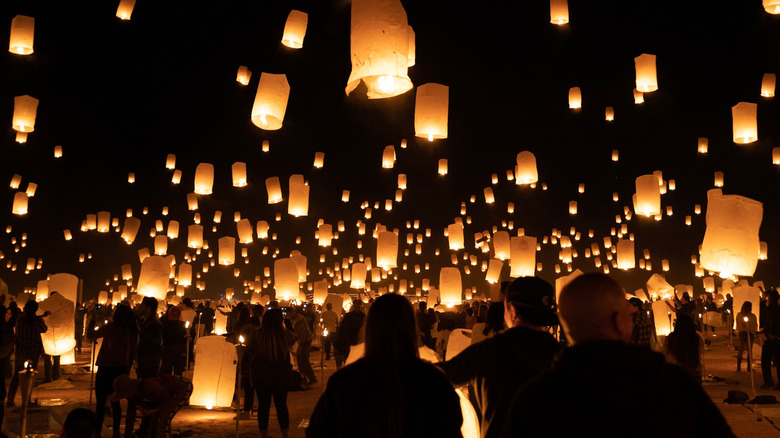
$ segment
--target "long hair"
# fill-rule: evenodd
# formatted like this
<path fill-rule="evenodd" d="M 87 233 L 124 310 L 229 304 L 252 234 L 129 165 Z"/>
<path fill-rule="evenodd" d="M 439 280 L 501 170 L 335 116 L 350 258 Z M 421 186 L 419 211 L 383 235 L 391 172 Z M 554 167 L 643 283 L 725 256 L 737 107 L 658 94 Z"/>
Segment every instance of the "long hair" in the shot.
<path fill-rule="evenodd" d="M 112 320 L 117 330 L 122 331 L 126 331 L 135 334 L 139 332 L 136 316 L 130 307 L 123 304 L 118 304 L 115 308 Z"/>
<path fill-rule="evenodd" d="M 666 349 L 668 353 L 676 359 L 677 364 L 690 372 L 694 372 L 700 366 L 700 339 L 696 330 L 696 326 L 691 316 L 687 314 L 679 314 L 674 331 L 667 336 L 666 341 Z"/>
<path fill-rule="evenodd" d="M 490 305 L 487 314 L 486 325 L 483 330 L 483 334 L 487 336 L 491 332 L 497 333 L 504 328 L 504 307 L 503 303 L 499 302 L 495 302 Z"/>
<path fill-rule="evenodd" d="M 258 343 L 258 352 L 267 357 L 270 362 L 277 363 L 286 361 L 289 354 L 289 349 L 288 338 L 285 331 L 283 313 L 278 309 L 271 309 L 264 314 L 262 324 L 256 335 Z"/>
<path fill-rule="evenodd" d="M 746 313 L 744 314 L 752 313 L 752 304 L 750 301 L 746 301 L 742 304 L 741 309 L 741 313 Z"/>
<path fill-rule="evenodd" d="M 34 300 L 28 300 L 24 305 L 22 314 L 26 320 L 26 322 L 32 323 L 36 317 L 36 313 L 38 309 L 38 303 Z"/>

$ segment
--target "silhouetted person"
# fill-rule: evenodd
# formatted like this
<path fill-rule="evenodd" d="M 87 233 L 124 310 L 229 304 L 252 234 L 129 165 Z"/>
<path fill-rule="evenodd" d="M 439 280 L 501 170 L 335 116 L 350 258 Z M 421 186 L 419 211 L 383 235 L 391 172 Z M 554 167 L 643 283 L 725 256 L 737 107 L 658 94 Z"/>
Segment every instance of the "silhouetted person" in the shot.
<path fill-rule="evenodd" d="M 96 421 L 95 415 L 91 410 L 84 408 L 75 408 L 69 412 L 64 422 L 60 438 L 92 438 L 95 427 Z"/>
<path fill-rule="evenodd" d="M 162 325 L 156 313 L 158 303 L 156 299 L 152 297 L 144 297 L 138 309 L 141 320 L 139 326 L 138 350 L 137 359 L 137 367 L 136 372 L 139 377 L 143 378 L 156 376 L 160 372 L 161 361 L 163 329 Z"/>
<path fill-rule="evenodd" d="M 38 303 L 33 300 L 30 300 L 25 303 L 23 313 L 17 318 L 15 333 L 15 371 L 9 386 L 7 406 L 14 406 L 14 401 L 19 382 L 19 372 L 25 369 L 25 362 L 29 362 L 33 370 L 37 369 L 40 357 L 43 353 L 43 349 L 41 337 L 41 333 L 45 333 L 48 329 L 42 317 L 36 315 L 38 308 Z M 27 403 L 27 398 L 26 391 L 23 391 L 22 404 Z"/>

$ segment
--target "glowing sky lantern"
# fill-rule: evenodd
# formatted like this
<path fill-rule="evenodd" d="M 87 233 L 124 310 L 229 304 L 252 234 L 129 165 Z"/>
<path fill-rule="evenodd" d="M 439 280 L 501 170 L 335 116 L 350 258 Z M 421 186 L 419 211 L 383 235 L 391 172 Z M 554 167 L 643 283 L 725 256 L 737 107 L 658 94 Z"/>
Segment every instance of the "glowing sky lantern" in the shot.
<path fill-rule="evenodd" d="M 659 300 L 652 303 L 653 314 L 656 333 L 659 336 L 667 336 L 673 331 L 673 322 L 675 318 L 674 314 L 670 315 L 671 311 L 665 300 Z"/>
<path fill-rule="evenodd" d="M 756 103 L 740 102 L 732 108 L 733 134 L 733 142 L 739 144 L 747 144 L 755 142 L 758 138 L 757 133 L 757 107 Z"/>
<path fill-rule="evenodd" d="M 120 0 L 116 13 L 116 17 L 120 18 L 122 20 L 130 20 L 136 1 L 134 0 Z"/>
<path fill-rule="evenodd" d="M 426 138 L 430 141 L 437 139 L 447 138 L 448 134 L 448 115 L 449 87 L 441 84 L 433 83 L 428 83 L 418 87 L 416 92 L 415 111 L 415 136 Z"/>
<path fill-rule="evenodd" d="M 736 308 L 741 308 L 744 302 L 748 301 L 752 303 L 753 309 L 761 308 L 760 305 L 762 301 L 761 298 L 761 292 L 758 287 L 742 285 L 733 288 L 731 292 L 733 296 L 733 306 Z M 733 318 L 735 324 L 734 328 L 736 328 L 736 318 Z"/>
<path fill-rule="evenodd" d="M 398 237 L 395 233 L 388 231 L 380 231 L 377 236 L 377 249 L 376 264 L 386 270 L 387 270 L 397 267 L 398 243 Z"/>
<path fill-rule="evenodd" d="M 461 223 L 456 222 L 448 226 L 448 234 L 449 246 L 450 250 L 456 251 L 464 248 L 464 229 Z"/>
<path fill-rule="evenodd" d="M 75 315 L 75 303 L 61 294 L 57 293 L 50 296 L 41 302 L 38 309 L 42 312 L 50 312 L 50 314 L 44 318 L 48 330 L 41 334 L 41 339 L 45 353 L 49 355 L 58 356 L 65 355 L 73 350 L 76 344 L 74 336 L 75 328 L 74 313 Z"/>
<path fill-rule="evenodd" d="M 313 302 L 319 305 L 323 305 L 328 296 L 328 291 L 329 285 L 328 281 L 324 280 L 320 280 L 313 283 Z"/>
<path fill-rule="evenodd" d="M 774 97 L 775 93 L 776 83 L 776 75 L 773 73 L 765 73 L 762 78 L 761 91 L 761 96 L 766 97 Z"/>
<path fill-rule="evenodd" d="M 137 286 L 137 293 L 144 296 L 153 297 L 162 300 L 166 299 L 171 269 L 170 259 L 159 255 L 147 257 L 143 260 Z"/>
<path fill-rule="evenodd" d="M 568 95 L 569 109 L 580 109 L 582 106 L 582 95 L 580 87 L 570 87 Z"/>
<path fill-rule="evenodd" d="M 382 167 L 388 169 L 393 168 L 395 163 L 396 157 L 395 150 L 393 145 L 389 145 L 384 148 L 382 156 Z"/>
<path fill-rule="evenodd" d="M 192 265 L 184 263 L 178 266 L 177 281 L 179 286 L 187 287 L 192 284 Z"/>
<path fill-rule="evenodd" d="M 636 259 L 635 256 L 635 242 L 627 239 L 619 239 L 617 243 L 617 261 L 618 269 L 626 270 L 635 268 Z"/>
<path fill-rule="evenodd" d="M 35 19 L 32 17 L 21 15 L 17 15 L 12 19 L 11 26 L 11 30 L 9 44 L 9 52 L 20 55 L 29 55 L 33 53 Z"/>
<path fill-rule="evenodd" d="M 192 224 L 188 226 L 188 247 L 197 249 L 203 247 L 203 226 L 196 224 Z"/>
<path fill-rule="evenodd" d="M 260 78 L 251 114 L 251 120 L 258 127 L 264 130 L 277 130 L 281 128 L 286 110 L 288 100 L 290 92 L 290 87 L 285 74 L 275 74 L 263 72 Z"/>
<path fill-rule="evenodd" d="M 324 152 L 315 152 L 315 157 L 313 165 L 316 168 L 322 168 L 324 165 L 324 156 L 325 156 Z"/>
<path fill-rule="evenodd" d="M 124 221 L 124 225 L 122 230 L 121 237 L 127 244 L 132 244 L 136 237 L 140 227 L 141 223 L 140 219 L 133 217 L 127 217 Z"/>
<path fill-rule="evenodd" d="M 440 159 L 438 162 L 438 174 L 444 176 L 448 174 L 448 160 L 446 159 Z"/>
<path fill-rule="evenodd" d="M 318 245 L 323 247 L 327 247 L 331 246 L 333 235 L 332 225 L 326 224 L 319 224 L 318 231 Z"/>
<path fill-rule="evenodd" d="M 567 24 L 569 21 L 568 0 L 550 0 L 550 22 L 553 24 L 560 25 Z"/>
<path fill-rule="evenodd" d="M 644 103 L 644 94 L 640 91 L 636 89 L 633 90 L 634 103 L 638 105 Z"/>
<path fill-rule="evenodd" d="M 505 260 L 510 258 L 510 237 L 508 231 L 499 231 L 494 233 L 492 241 L 494 249 L 495 257 L 501 260 Z"/>
<path fill-rule="evenodd" d="M 245 187 L 247 184 L 247 176 L 246 163 L 242 162 L 235 162 L 231 167 L 232 175 L 233 187 Z"/>
<path fill-rule="evenodd" d="M 634 213 L 643 215 L 647 217 L 657 215 L 661 213 L 660 187 L 658 177 L 651 174 L 649 175 L 643 175 L 637 178 L 635 182 L 636 192 L 634 199 Z"/>
<path fill-rule="evenodd" d="M 759 230 L 762 221 L 763 211 L 763 204 L 757 201 L 737 195 L 723 195 L 719 188 L 707 191 L 708 199 L 706 215 L 706 230 L 701 248 L 700 265 L 710 271 L 719 272 L 722 279 L 733 275 L 752 276 L 756 268 L 760 249 Z"/>
<path fill-rule="evenodd" d="M 404 93 L 414 87 L 408 76 L 409 58 L 409 48 L 414 46 L 409 41 L 414 38 L 414 34 L 408 25 L 406 13 L 400 0 L 353 0 L 351 8 L 351 60 L 352 68 L 345 91 L 348 95 L 363 81 L 367 88 L 367 97 L 371 99 L 392 97 Z"/>
<path fill-rule="evenodd" d="M 439 284 L 439 290 L 442 304 L 448 307 L 452 307 L 461 304 L 463 291 L 461 274 L 459 269 L 455 267 L 444 267 L 440 269 Z"/>
<path fill-rule="evenodd" d="M 302 48 L 308 21 L 308 15 L 304 12 L 296 10 L 292 10 L 288 16 L 284 29 L 281 43 L 289 48 L 298 49 Z"/>
<path fill-rule="evenodd" d="M 219 255 L 219 264 L 226 266 L 233 265 L 235 262 L 235 244 L 236 238 L 229 236 L 224 236 L 218 239 Z"/>
<path fill-rule="evenodd" d="M 268 196 L 268 204 L 275 204 L 280 202 L 283 200 L 281 188 L 280 181 L 278 177 L 270 177 L 266 179 L 265 183 Z"/>
<path fill-rule="evenodd" d="M 209 163 L 200 163 L 196 168 L 194 183 L 194 193 L 201 195 L 208 195 L 212 194 L 212 190 L 214 179 L 214 166 Z"/>
<path fill-rule="evenodd" d="M 166 169 L 170 170 L 174 170 L 175 169 L 176 161 L 176 155 L 174 154 L 168 154 L 166 157 L 166 166 L 165 164 Z"/>
<path fill-rule="evenodd" d="M 519 236 L 510 238 L 510 276 L 517 277 L 534 276 L 536 261 L 536 256 L 537 238 L 530 236 Z"/>
<path fill-rule="evenodd" d="M 15 131 L 24 132 L 34 132 L 35 124 L 39 100 L 28 95 L 14 97 L 14 109 L 12 123 L 12 127 Z"/>
<path fill-rule="evenodd" d="M 495 258 L 491 258 L 488 267 L 485 278 L 488 283 L 494 284 L 499 282 L 502 270 L 503 270 L 504 262 L 500 260 Z"/>
<path fill-rule="evenodd" d="M 166 255 L 167 253 L 168 241 L 167 236 L 163 235 L 157 235 L 154 239 L 154 253 L 158 255 Z"/>
<path fill-rule="evenodd" d="M 303 255 L 298 251 L 291 251 L 290 258 L 295 262 L 298 274 L 298 281 L 302 282 L 306 281 L 307 275 L 307 257 Z"/>
<path fill-rule="evenodd" d="M 288 212 L 291 215 L 295 217 L 308 216 L 309 195 L 309 186 L 305 184 L 303 175 L 295 174 L 290 176 L 289 181 L 289 189 Z"/>
<path fill-rule="evenodd" d="M 253 242 L 253 227 L 249 220 L 250 219 L 245 218 L 240 220 L 236 223 L 239 242 L 243 244 L 248 244 Z"/>
<path fill-rule="evenodd" d="M 133 277 L 132 270 L 132 266 L 129 264 L 123 264 L 121 267 L 121 278 L 124 280 L 131 280 Z"/>
<path fill-rule="evenodd" d="M 247 67 L 242 65 L 238 69 L 236 79 L 236 81 L 245 86 L 249 84 L 251 78 L 252 72 Z"/>
<path fill-rule="evenodd" d="M 351 279 L 350 288 L 357 289 L 361 289 L 365 288 L 366 284 L 365 282 L 367 273 L 367 269 L 365 263 L 356 263 L 352 265 L 351 272 Z"/>
<path fill-rule="evenodd" d="M 14 196 L 12 208 L 12 213 L 16 215 L 24 215 L 28 213 L 28 195 L 24 192 L 15 192 Z"/>
<path fill-rule="evenodd" d="M 528 151 L 523 151 L 518 154 L 516 158 L 515 177 L 515 181 L 517 185 L 532 184 L 538 182 L 538 175 L 535 155 Z"/>
<path fill-rule="evenodd" d="M 274 287 L 276 294 L 276 299 L 282 301 L 287 301 L 298 296 L 299 287 L 298 274 L 298 269 L 295 261 L 291 258 L 282 258 L 274 261 Z"/>
<path fill-rule="evenodd" d="M 269 225 L 267 221 L 262 220 L 257 222 L 256 227 L 256 231 L 258 239 L 267 239 L 270 226 Z"/>
<path fill-rule="evenodd" d="M 656 69 L 656 56 L 651 54 L 642 54 L 635 58 L 636 88 L 639 92 L 646 93 L 656 91 L 658 87 Z"/>
<path fill-rule="evenodd" d="M 780 0 L 763 0 L 763 6 L 766 12 L 770 13 L 771 14 L 780 14 Z"/>
<path fill-rule="evenodd" d="M 233 399 L 236 376 L 237 351 L 233 343 L 222 336 L 204 336 L 199 338 L 195 347 L 195 361 L 192 380 L 193 389 L 188 403 L 197 406 L 204 406 L 210 409 L 216 407 L 230 407 Z"/>

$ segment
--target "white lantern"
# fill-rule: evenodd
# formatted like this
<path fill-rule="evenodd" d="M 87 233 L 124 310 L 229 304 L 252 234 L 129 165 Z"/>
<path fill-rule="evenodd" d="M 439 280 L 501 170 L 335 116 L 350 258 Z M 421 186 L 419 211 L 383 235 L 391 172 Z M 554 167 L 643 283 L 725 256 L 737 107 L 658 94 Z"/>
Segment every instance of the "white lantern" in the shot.
<path fill-rule="evenodd" d="M 130 20 L 135 4 L 135 0 L 120 0 L 116 13 L 116 16 L 122 20 Z"/>
<path fill-rule="evenodd" d="M 12 208 L 12 213 L 18 215 L 23 215 L 27 214 L 28 210 L 28 195 L 24 192 L 15 192 L 14 196 Z"/>
<path fill-rule="evenodd" d="M 15 131 L 28 133 L 34 131 L 35 123 L 37 115 L 37 109 L 39 102 L 39 100 L 28 95 L 14 97 L 14 109 L 12 121 L 12 127 Z"/>
<path fill-rule="evenodd" d="M 636 261 L 635 254 L 635 241 L 624 239 L 619 239 L 617 243 L 617 259 L 618 269 L 626 270 L 635 268 Z"/>
<path fill-rule="evenodd" d="M 239 242 L 243 244 L 248 244 L 253 242 L 253 229 L 252 225 L 248 219 L 245 218 L 240 220 L 236 223 Z"/>
<path fill-rule="evenodd" d="M 295 174 L 290 176 L 289 181 L 289 191 L 288 214 L 297 217 L 308 215 L 309 194 L 309 186 L 305 184 L 303 176 Z"/>
<path fill-rule="evenodd" d="M 448 113 L 449 87 L 441 84 L 433 83 L 428 83 L 417 87 L 415 106 L 415 136 L 426 138 L 430 141 L 437 139 L 447 138 L 448 134 Z"/>
<path fill-rule="evenodd" d="M 236 373 L 237 351 L 233 343 L 222 336 L 204 336 L 199 338 L 195 350 L 195 362 L 192 381 L 193 389 L 188 403 L 197 406 L 204 406 L 209 409 L 216 407 L 230 407 L 234 396 Z M 218 311 L 216 315 L 222 315 Z"/>
<path fill-rule="evenodd" d="M 634 212 L 648 217 L 661 214 L 660 185 L 657 175 L 650 174 L 638 177 L 635 182 L 636 192 L 634 199 Z"/>
<path fill-rule="evenodd" d="M 387 270 L 397 267 L 398 237 L 395 233 L 388 231 L 380 231 L 377 236 L 377 265 Z"/>
<path fill-rule="evenodd" d="M 290 87 L 285 74 L 274 74 L 263 72 L 261 74 L 255 99 L 251 113 L 251 120 L 258 127 L 265 130 L 277 130 L 281 128 L 286 110 L 288 100 L 290 92 Z"/>
<path fill-rule="evenodd" d="M 733 141 L 738 144 L 748 144 L 757 141 L 757 104 L 746 102 L 740 102 L 732 108 L 733 132 Z"/>
<path fill-rule="evenodd" d="M 242 162 L 236 162 L 231 166 L 233 186 L 236 187 L 245 187 L 247 184 L 247 176 L 246 163 Z"/>
<path fill-rule="evenodd" d="M 12 19 L 11 26 L 11 31 L 9 43 L 9 52 L 21 55 L 29 55 L 33 53 L 34 33 L 35 18 L 22 15 L 17 15 Z"/>
<path fill-rule="evenodd" d="M 196 168 L 194 184 L 194 193 L 201 195 L 208 195 L 212 194 L 212 190 L 214 179 L 214 166 L 209 163 L 200 163 Z"/>
<path fill-rule="evenodd" d="M 636 89 L 643 93 L 655 92 L 658 88 L 656 69 L 656 55 L 647 54 L 643 54 L 635 58 L 636 84 Z"/>
<path fill-rule="evenodd" d="M 282 258 L 274 261 L 274 286 L 276 294 L 276 299 L 282 301 L 287 301 L 297 297 L 299 292 L 298 279 L 299 279 L 297 266 L 295 262 L 292 258 Z"/>
<path fill-rule="evenodd" d="M 515 181 L 517 185 L 532 184 L 538 182 L 538 175 L 535 156 L 534 154 L 528 151 L 523 151 L 517 155 L 516 159 L 515 176 Z"/>
<path fill-rule="evenodd" d="M 141 269 L 138 282 L 137 293 L 144 296 L 157 298 L 159 300 L 163 300 L 166 298 L 171 270 L 171 264 L 168 258 L 158 255 L 146 257 L 142 262 Z"/>
<path fill-rule="evenodd" d="M 308 21 L 308 15 L 302 11 L 292 10 L 288 16 L 284 29 L 281 44 L 294 49 L 298 49 L 302 48 Z"/>
<path fill-rule="evenodd" d="M 236 81 L 245 86 L 249 84 L 251 78 L 252 72 L 247 67 L 242 65 L 243 66 L 239 66 L 237 73 Z"/>
<path fill-rule="evenodd" d="M 268 196 L 268 204 L 275 204 L 280 202 L 283 200 L 281 188 L 280 181 L 278 177 L 268 177 L 265 182 Z"/>
<path fill-rule="evenodd" d="M 760 249 L 759 230 L 762 221 L 763 209 L 763 204 L 757 201 L 737 195 L 723 195 L 721 191 L 717 189 L 708 190 L 708 202 L 706 216 L 706 230 L 701 249 L 700 263 L 703 268 L 720 273 L 721 277 L 725 278 L 731 275 L 753 276 L 757 264 Z"/>
<path fill-rule="evenodd" d="M 188 247 L 197 249 L 202 248 L 203 244 L 203 226 L 195 224 L 188 225 Z"/>
<path fill-rule="evenodd" d="M 219 253 L 219 264 L 226 266 L 233 265 L 235 262 L 235 244 L 236 238 L 229 236 L 224 236 L 218 239 Z"/>
<path fill-rule="evenodd" d="M 510 276 L 515 277 L 519 277 L 534 276 L 536 261 L 536 255 L 537 241 L 536 237 L 528 236 L 519 236 L 510 238 Z"/>
<path fill-rule="evenodd" d="M 440 295 L 442 304 L 451 307 L 462 304 L 462 295 L 463 291 L 461 274 L 459 269 L 455 267 L 444 267 L 440 269 L 439 286 Z"/>

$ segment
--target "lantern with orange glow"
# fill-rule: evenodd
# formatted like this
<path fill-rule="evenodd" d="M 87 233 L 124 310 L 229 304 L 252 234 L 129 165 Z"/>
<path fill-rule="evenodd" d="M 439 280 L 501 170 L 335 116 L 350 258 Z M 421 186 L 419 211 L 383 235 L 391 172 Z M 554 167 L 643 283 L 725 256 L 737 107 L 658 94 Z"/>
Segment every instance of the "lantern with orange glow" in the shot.
<path fill-rule="evenodd" d="M 28 195 L 24 192 L 15 192 L 14 196 L 12 208 L 12 213 L 16 215 L 23 215 L 27 214 L 28 210 Z"/>
<path fill-rule="evenodd" d="M 277 130 L 281 128 L 286 110 L 288 100 L 290 92 L 290 87 L 285 74 L 275 74 L 263 72 L 260 78 L 251 114 L 251 120 L 258 127 L 265 130 Z"/>
<path fill-rule="evenodd" d="M 452 224 L 448 225 L 448 234 L 449 246 L 450 250 L 456 251 L 464 248 L 464 229 L 461 223 L 456 222 Z"/>
<path fill-rule="evenodd" d="M 196 224 L 192 224 L 188 226 L 188 247 L 197 249 L 202 248 L 203 244 L 203 226 Z"/>
<path fill-rule="evenodd" d="M 732 108 L 733 134 L 733 142 L 739 144 L 748 144 L 757 141 L 757 104 L 746 102 L 740 102 Z"/>
<path fill-rule="evenodd" d="M 567 24 L 569 21 L 568 0 L 550 0 L 550 22 L 553 24 L 560 25 Z"/>
<path fill-rule="evenodd" d="M 302 48 L 308 22 L 308 15 L 302 11 L 292 10 L 288 16 L 284 29 L 281 43 L 289 48 L 298 49 Z"/>
<path fill-rule="evenodd" d="M 136 1 L 134 0 L 120 0 L 116 13 L 116 17 L 120 18 L 122 20 L 130 20 Z"/>
<path fill-rule="evenodd" d="M 510 238 L 510 276 L 515 277 L 519 277 L 534 276 L 534 272 L 536 263 L 536 253 L 537 241 L 536 237 L 528 236 L 518 236 Z"/>
<path fill-rule="evenodd" d="M 655 92 L 658 88 L 656 69 L 656 56 L 651 54 L 642 54 L 635 58 L 636 86 L 637 90 L 643 93 Z"/>
<path fill-rule="evenodd" d="M 639 176 L 635 182 L 636 192 L 634 199 L 634 212 L 648 217 L 661 214 L 660 184 L 657 176 L 652 174 Z"/>
<path fill-rule="evenodd" d="M 574 109 L 580 109 L 582 106 L 582 95 L 580 87 L 571 87 L 569 91 L 568 96 L 569 108 Z"/>
<path fill-rule="evenodd" d="M 771 14 L 780 14 L 780 0 L 763 0 L 763 6 L 766 12 L 770 13 Z"/>
<path fill-rule="evenodd" d="M 229 236 L 224 236 L 218 239 L 219 255 L 219 264 L 226 266 L 231 265 L 235 263 L 235 244 L 236 238 Z"/>
<path fill-rule="evenodd" d="M 398 237 L 395 233 L 388 231 L 380 231 L 377 236 L 377 259 L 376 264 L 386 270 L 387 270 L 397 267 L 398 241 Z"/>
<path fill-rule="evenodd" d="M 287 301 L 297 297 L 299 292 L 298 269 L 295 261 L 291 258 L 282 258 L 274 261 L 274 286 L 276 294 L 276 299 L 282 301 Z"/>
<path fill-rule="evenodd" d="M 12 19 L 11 26 L 11 30 L 9 44 L 9 52 L 20 55 L 31 55 L 34 51 L 33 47 L 34 39 L 34 29 L 35 19 L 32 17 L 21 15 L 17 15 Z"/>
<path fill-rule="evenodd" d="M 535 155 L 528 151 L 523 151 L 518 154 L 516 158 L 515 177 L 515 181 L 517 185 L 532 184 L 538 182 L 538 175 Z"/>
<path fill-rule="evenodd" d="M 760 248 L 759 231 L 763 214 L 763 204 L 757 201 L 737 195 L 723 195 L 719 189 L 708 190 L 708 202 L 706 216 L 706 229 L 701 248 L 700 264 L 705 269 L 717 272 L 724 278 L 734 275 L 752 276 L 757 265 Z"/>
<path fill-rule="evenodd" d="M 214 179 L 214 166 L 209 163 L 200 163 L 196 168 L 194 184 L 194 193 L 201 195 L 208 195 L 212 194 L 212 190 Z"/>
<path fill-rule="evenodd" d="M 239 242 L 243 244 L 248 244 L 253 242 L 253 228 L 248 218 L 245 218 L 240 220 L 236 223 Z"/>
<path fill-rule="evenodd" d="M 171 270 L 171 264 L 169 258 L 157 255 L 147 257 L 142 261 L 137 288 L 137 293 L 144 296 L 157 298 L 159 300 L 163 300 L 166 298 Z"/>
<path fill-rule="evenodd" d="M 243 85 L 247 85 L 250 81 L 252 73 L 247 67 L 242 65 L 243 66 L 239 66 L 237 73 L 236 81 Z"/>
<path fill-rule="evenodd" d="M 761 96 L 766 97 L 774 97 L 775 93 L 776 83 L 776 75 L 773 73 L 765 73 L 762 79 L 761 90 Z"/>
<path fill-rule="evenodd" d="M 626 270 L 635 268 L 635 241 L 624 239 L 619 239 L 617 243 L 617 261 L 618 269 Z"/>
<path fill-rule="evenodd" d="M 268 195 L 268 204 L 275 204 L 280 202 L 283 200 L 281 188 L 280 181 L 278 177 L 268 177 L 265 182 Z"/>
<path fill-rule="evenodd" d="M 246 163 L 242 162 L 236 162 L 231 166 L 233 186 L 236 187 L 245 187 L 247 184 L 247 176 Z"/>
<path fill-rule="evenodd" d="M 196 406 L 204 406 L 209 409 L 216 407 L 230 407 L 233 399 L 236 375 L 237 351 L 233 343 L 222 336 L 200 336 L 195 347 L 195 361 L 192 380 L 192 393 L 189 399 L 189 404 Z M 220 311 L 215 314 L 221 315 Z"/>
<path fill-rule="evenodd" d="M 27 133 L 34 131 L 37 114 L 37 109 L 39 102 L 39 100 L 28 95 L 14 97 L 14 109 L 12 121 L 12 127 L 15 131 Z"/>
<path fill-rule="evenodd" d="M 383 151 L 382 158 L 382 168 L 393 168 L 395 163 L 396 157 L 395 150 L 393 145 L 387 145 Z"/>
<path fill-rule="evenodd" d="M 415 106 L 415 136 L 426 138 L 430 141 L 437 139 L 447 138 L 448 134 L 448 113 L 449 87 L 441 84 L 433 83 L 428 83 L 417 87 Z"/>
<path fill-rule="evenodd" d="M 290 176 L 289 181 L 289 191 L 288 214 L 297 217 L 308 215 L 309 194 L 309 186 L 305 184 L 303 175 L 295 174 Z"/>
<path fill-rule="evenodd" d="M 461 274 L 459 269 L 455 267 L 444 267 L 440 269 L 439 286 L 440 295 L 442 304 L 451 307 L 462 304 L 462 295 L 463 291 Z"/>

